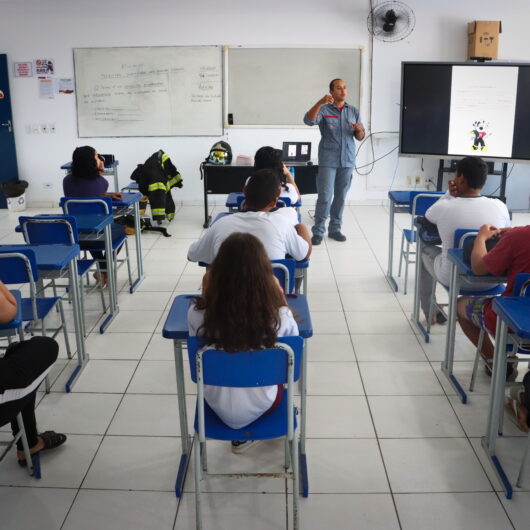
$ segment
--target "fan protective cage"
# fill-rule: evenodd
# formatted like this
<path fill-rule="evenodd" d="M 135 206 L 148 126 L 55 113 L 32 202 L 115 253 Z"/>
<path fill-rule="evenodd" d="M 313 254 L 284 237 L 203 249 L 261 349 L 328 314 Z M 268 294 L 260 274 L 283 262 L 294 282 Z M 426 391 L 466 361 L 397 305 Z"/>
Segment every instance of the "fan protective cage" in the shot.
<path fill-rule="evenodd" d="M 411 8 L 402 2 L 390 0 L 392 1 L 386 1 L 374 6 L 367 18 L 368 31 L 377 39 L 387 42 L 394 42 L 405 39 L 413 31 L 415 24 L 415 16 Z M 395 25 L 392 31 L 386 31 L 383 27 L 385 23 L 385 15 L 391 10 L 393 10 L 397 18 Z"/>

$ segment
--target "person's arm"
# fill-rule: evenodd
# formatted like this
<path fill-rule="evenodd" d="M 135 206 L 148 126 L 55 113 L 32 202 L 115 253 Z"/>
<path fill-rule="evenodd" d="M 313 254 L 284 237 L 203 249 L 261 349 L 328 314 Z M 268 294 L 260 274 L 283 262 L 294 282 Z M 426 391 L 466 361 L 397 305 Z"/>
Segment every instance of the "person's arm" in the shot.
<path fill-rule="evenodd" d="M 484 224 L 480 229 L 475 239 L 471 255 L 471 266 L 475 275 L 484 275 L 491 274 L 491 272 L 486 266 L 484 262 L 484 258 L 488 252 L 486 245 L 486 240 L 503 232 L 492 225 Z"/>
<path fill-rule="evenodd" d="M 334 100 L 330 94 L 326 94 L 311 107 L 307 112 L 304 120 L 306 124 L 313 124 L 316 120 L 321 107 L 325 104 L 332 104 Z"/>
<path fill-rule="evenodd" d="M 112 198 L 114 200 L 120 200 L 123 198 L 123 194 L 119 192 L 113 192 L 111 193 L 105 193 L 104 196 Z"/>
<path fill-rule="evenodd" d="M 308 246 L 308 250 L 306 255 L 304 259 L 307 259 L 310 255 L 312 251 L 311 235 L 310 234 L 309 230 L 305 224 L 301 223 L 299 223 L 294 227 L 298 235 L 299 236 L 307 242 Z"/>
<path fill-rule="evenodd" d="M 359 122 L 355 122 L 357 123 L 352 123 L 352 127 L 354 132 L 354 137 L 359 141 L 363 140 L 365 136 L 365 130 L 363 124 Z"/>
<path fill-rule="evenodd" d="M 283 173 L 285 176 L 287 184 L 288 183 L 292 186 L 297 194 L 297 198 L 296 202 L 300 201 L 301 196 L 298 188 L 295 181 L 292 176 L 288 168 L 287 168 L 284 163 L 283 168 Z"/>
<path fill-rule="evenodd" d="M 15 298 L 2 281 L 0 281 L 0 323 L 3 324 L 10 322 L 16 315 L 17 311 L 17 303 Z"/>

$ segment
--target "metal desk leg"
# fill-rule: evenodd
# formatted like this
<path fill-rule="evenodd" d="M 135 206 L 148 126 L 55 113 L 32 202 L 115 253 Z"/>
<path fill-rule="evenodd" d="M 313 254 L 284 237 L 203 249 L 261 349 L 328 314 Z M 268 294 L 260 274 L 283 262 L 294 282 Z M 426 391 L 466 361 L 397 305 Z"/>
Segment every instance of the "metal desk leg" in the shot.
<path fill-rule="evenodd" d="M 389 241 L 388 254 L 387 279 L 394 291 L 398 292 L 398 286 L 392 275 L 393 263 L 393 247 L 394 225 L 394 221 L 395 207 L 394 202 L 390 199 L 389 225 Z"/>
<path fill-rule="evenodd" d="M 454 352 L 457 315 L 457 300 L 460 289 L 460 277 L 456 265 L 452 263 L 451 270 L 451 277 L 449 289 L 448 316 L 446 337 L 445 356 L 442 365 L 442 370 L 445 374 L 455 390 L 457 391 L 463 404 L 467 403 L 467 394 L 453 374 Z"/>
<path fill-rule="evenodd" d="M 494 353 L 492 377 L 486 435 L 482 439 L 481 443 L 503 487 L 507 498 L 511 500 L 513 493 L 513 489 L 495 452 L 500 420 L 503 411 L 504 403 L 504 393 L 507 365 L 506 351 L 507 333 L 507 327 L 505 322 L 501 319 L 497 317 L 495 346 Z"/>
<path fill-rule="evenodd" d="M 422 334 L 426 343 L 428 343 L 430 339 L 429 334 L 426 329 L 420 321 L 420 292 L 421 278 L 423 243 L 420 237 L 418 235 L 416 246 L 416 259 L 415 276 L 414 297 L 414 301 L 412 318 L 413 322 L 417 328 Z"/>
<path fill-rule="evenodd" d="M 141 244 L 141 233 L 140 220 L 139 201 L 134 203 L 133 217 L 134 215 L 135 237 L 136 250 L 137 264 L 137 278 L 133 283 L 129 290 L 131 294 L 133 293 L 144 278 L 143 263 L 143 258 Z"/>
<path fill-rule="evenodd" d="M 119 311 L 117 304 L 116 272 L 113 258 L 112 243 L 111 226 L 110 224 L 105 227 L 105 247 L 107 274 L 109 290 L 109 314 L 100 326 L 100 333 L 102 334 L 113 320 Z"/>
<path fill-rule="evenodd" d="M 304 340 L 303 349 L 303 354 L 301 372 L 301 379 L 302 383 L 301 388 L 301 409 L 300 424 L 299 447 L 299 467 L 301 491 L 303 497 L 308 497 L 309 493 L 307 462 L 306 452 L 305 448 L 306 434 L 307 408 L 307 364 L 308 360 L 307 351 L 307 340 Z"/>
<path fill-rule="evenodd" d="M 181 437 L 181 456 L 175 486 L 175 493 L 177 497 L 181 497 L 187 470 L 190 459 L 191 451 L 191 441 L 188 432 L 188 426 L 185 391 L 184 378 L 183 358 L 182 351 L 182 340 L 174 340 L 174 352 L 176 371 L 177 394 Z"/>
<path fill-rule="evenodd" d="M 85 346 L 84 339 L 85 335 L 83 314 L 81 314 L 80 291 L 82 287 L 79 283 L 79 278 L 77 270 L 77 259 L 72 259 L 69 264 L 69 277 L 72 300 L 77 352 L 78 363 L 66 383 L 66 392 L 70 392 L 77 379 L 88 362 L 89 357 L 85 350 Z"/>

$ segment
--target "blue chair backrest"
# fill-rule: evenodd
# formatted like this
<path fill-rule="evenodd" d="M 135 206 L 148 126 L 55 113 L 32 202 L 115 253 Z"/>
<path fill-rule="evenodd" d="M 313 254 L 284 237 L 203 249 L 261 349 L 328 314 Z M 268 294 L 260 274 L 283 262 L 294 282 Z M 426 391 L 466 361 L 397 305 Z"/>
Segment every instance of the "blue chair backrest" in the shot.
<path fill-rule="evenodd" d="M 530 297 L 530 273 L 521 273 L 517 274 L 515 279 L 513 293 L 514 296 L 525 296 Z"/>
<path fill-rule="evenodd" d="M 19 222 L 23 232 L 26 243 L 33 245 L 57 244 L 68 245 L 76 244 L 78 240 L 77 225 L 75 217 L 64 215 L 48 215 L 44 216 L 37 216 L 33 217 L 23 216 L 19 217 Z"/>
<path fill-rule="evenodd" d="M 35 253 L 33 249 L 25 248 L 8 248 L 4 249 L 0 247 L 0 279 L 6 284 L 10 284 L 31 283 L 38 280 L 38 271 L 36 261 Z"/>
<path fill-rule="evenodd" d="M 295 277 L 296 261 L 291 258 L 284 258 L 286 259 L 272 260 L 273 273 L 279 281 L 286 294 L 294 293 L 295 281 Z"/>
<path fill-rule="evenodd" d="M 441 195 L 440 193 L 423 191 L 419 191 L 411 193 L 411 199 L 409 205 L 409 213 L 414 217 L 419 215 L 423 216 L 426 212 L 433 204 L 439 200 Z"/>
<path fill-rule="evenodd" d="M 228 353 L 222 350 L 217 350 L 213 347 L 204 352 L 202 360 L 203 374 L 203 380 L 204 384 L 228 387 L 251 387 L 268 386 L 287 383 L 288 356 L 286 350 L 279 348 L 233 353 Z M 278 337 L 278 343 L 284 343 L 291 347 L 294 353 L 294 381 L 298 381 L 300 374 L 300 366 L 302 357 L 303 341 L 302 337 Z M 197 382 L 196 360 L 198 351 L 208 345 L 208 340 L 196 337 L 188 337 L 188 351 L 192 381 Z"/>
<path fill-rule="evenodd" d="M 65 214 L 79 215 L 84 214 L 102 214 L 107 215 L 112 213 L 112 199 L 109 197 L 100 196 L 98 197 L 62 197 L 60 200 L 60 205 Z"/>
<path fill-rule="evenodd" d="M 456 229 L 454 236 L 454 244 L 453 248 L 463 248 L 465 241 L 469 238 L 474 239 L 478 233 L 478 229 Z"/>

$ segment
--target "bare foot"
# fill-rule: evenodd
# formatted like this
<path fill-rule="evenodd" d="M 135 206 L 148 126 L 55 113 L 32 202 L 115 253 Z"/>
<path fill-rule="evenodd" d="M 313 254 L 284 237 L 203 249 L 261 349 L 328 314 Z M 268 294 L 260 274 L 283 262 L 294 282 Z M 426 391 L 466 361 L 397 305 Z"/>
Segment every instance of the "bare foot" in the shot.
<path fill-rule="evenodd" d="M 108 278 L 107 273 L 104 272 L 100 274 L 94 271 L 93 276 L 96 281 L 96 282 L 100 283 L 104 286 L 106 286 L 108 281 Z"/>
<path fill-rule="evenodd" d="M 37 442 L 34 446 L 30 448 L 30 454 L 34 455 L 33 454 L 44 449 L 45 444 L 44 443 L 43 439 L 39 436 L 37 436 Z M 24 451 L 21 451 L 17 450 L 17 457 L 20 461 L 25 459 L 25 455 Z"/>

